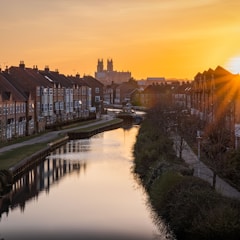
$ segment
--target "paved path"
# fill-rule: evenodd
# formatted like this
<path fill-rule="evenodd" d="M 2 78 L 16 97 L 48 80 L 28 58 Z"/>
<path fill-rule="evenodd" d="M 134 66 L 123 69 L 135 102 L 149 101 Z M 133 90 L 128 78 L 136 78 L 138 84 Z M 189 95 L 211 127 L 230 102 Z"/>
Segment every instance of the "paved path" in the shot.
<path fill-rule="evenodd" d="M 198 177 L 208 182 L 212 185 L 213 179 L 213 172 L 202 162 L 198 160 L 198 158 L 186 142 L 184 142 L 184 146 L 183 150 L 182 155 L 183 160 L 191 166 L 194 170 L 194 176 Z M 219 177 L 217 175 L 216 182 L 216 190 L 223 195 L 228 197 L 240 199 L 240 192 L 231 186 L 226 182 Z M 175 151 L 176 149 L 176 144 L 175 146 Z"/>
<path fill-rule="evenodd" d="M 104 114 L 101 118 L 101 120 L 91 123 L 85 125 L 67 129 L 55 131 L 52 131 L 42 135 L 23 142 L 10 145 L 0 148 L 0 153 L 14 149 L 24 146 L 42 142 L 50 142 L 57 137 L 59 133 L 66 133 L 73 130 L 78 129 L 79 129 L 91 126 L 112 120 L 112 117 L 105 115 Z"/>

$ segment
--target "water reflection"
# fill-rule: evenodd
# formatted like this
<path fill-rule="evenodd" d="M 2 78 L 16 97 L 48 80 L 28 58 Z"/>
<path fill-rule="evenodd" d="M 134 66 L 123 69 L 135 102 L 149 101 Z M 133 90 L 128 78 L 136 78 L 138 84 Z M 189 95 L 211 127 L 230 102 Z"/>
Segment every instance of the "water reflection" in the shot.
<path fill-rule="evenodd" d="M 19 207 L 23 212 L 25 208 L 26 202 L 30 201 L 35 198 L 37 199 L 40 192 L 43 191 L 49 192 L 50 186 L 56 183 L 62 179 L 66 174 L 70 174 L 74 171 L 79 172 L 81 168 L 86 169 L 86 163 L 76 163 L 71 161 L 52 159 L 53 160 L 47 159 L 34 168 L 24 175 L 14 183 L 12 187 L 12 191 L 8 194 L 4 195 L 0 200 L 0 219 L 3 213 L 8 214 L 10 209 L 13 210 Z"/>
<path fill-rule="evenodd" d="M 166 229 L 159 230 L 151 218 L 151 209 L 146 206 L 146 196 L 142 188 L 138 186 L 131 171 L 132 161 L 132 148 L 139 128 L 135 127 L 127 131 L 119 129 L 96 135 L 90 139 L 70 141 L 65 145 L 51 153 L 46 159 L 15 182 L 12 191 L 0 200 L 1 221 L 0 226 L 0 238 L 13 239 L 116 239 L 167 239 Z"/>

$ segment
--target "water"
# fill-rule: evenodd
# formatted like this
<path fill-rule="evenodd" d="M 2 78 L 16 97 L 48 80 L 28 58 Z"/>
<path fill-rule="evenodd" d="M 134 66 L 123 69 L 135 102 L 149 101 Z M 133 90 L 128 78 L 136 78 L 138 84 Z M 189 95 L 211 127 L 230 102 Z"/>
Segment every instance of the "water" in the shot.
<path fill-rule="evenodd" d="M 33 169 L 24 177 L 16 182 L 11 193 L 0 200 L 1 204 L 0 239 L 8 240 L 13 239 L 125 239 L 168 239 L 164 224 L 160 223 L 160 227 L 154 223 L 153 213 L 147 202 L 146 195 L 135 179 L 131 169 L 133 165 L 132 148 L 139 128 L 135 126 L 129 130 L 119 129 L 98 134 L 90 139 L 70 141 L 64 146 L 54 152 L 42 163 Z"/>

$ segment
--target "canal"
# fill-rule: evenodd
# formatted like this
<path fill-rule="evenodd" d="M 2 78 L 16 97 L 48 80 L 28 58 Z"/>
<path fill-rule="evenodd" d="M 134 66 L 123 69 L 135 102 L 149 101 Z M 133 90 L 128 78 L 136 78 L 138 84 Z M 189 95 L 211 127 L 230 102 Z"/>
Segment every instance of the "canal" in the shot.
<path fill-rule="evenodd" d="M 133 161 L 132 152 L 132 147 L 136 139 L 139 127 L 135 125 L 128 130 L 121 128 L 96 135 L 88 139 L 70 141 L 65 145 L 51 153 L 44 161 L 15 182 L 12 191 L 0 200 L 1 217 L 0 224 L 0 239 L 10 240 L 15 239 L 104 239 L 146 240 L 151 239 L 170 239 L 162 222 L 156 225 L 153 213 L 148 203 L 146 194 L 135 178 L 132 172 Z"/>

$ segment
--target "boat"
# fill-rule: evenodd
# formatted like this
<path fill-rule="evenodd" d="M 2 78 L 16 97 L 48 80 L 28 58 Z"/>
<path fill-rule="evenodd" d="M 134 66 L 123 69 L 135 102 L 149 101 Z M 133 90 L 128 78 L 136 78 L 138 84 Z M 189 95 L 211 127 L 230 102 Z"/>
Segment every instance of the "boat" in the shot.
<path fill-rule="evenodd" d="M 122 111 L 118 112 L 117 115 L 118 118 L 126 119 L 130 119 L 134 118 L 136 114 L 130 103 L 128 103 L 122 107 Z"/>
<path fill-rule="evenodd" d="M 128 103 L 122 107 L 122 111 L 118 112 L 116 115 L 116 117 L 120 118 L 124 120 L 128 120 L 132 121 L 137 124 L 140 124 L 142 122 L 143 118 L 139 115 L 136 114 L 135 110 L 134 110 L 132 105 L 129 103 Z"/>

